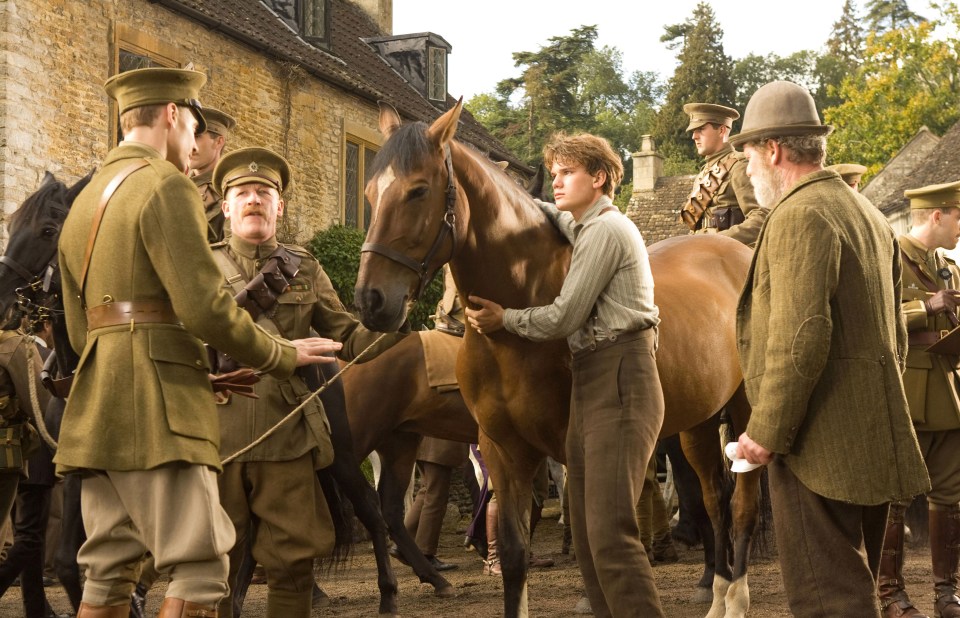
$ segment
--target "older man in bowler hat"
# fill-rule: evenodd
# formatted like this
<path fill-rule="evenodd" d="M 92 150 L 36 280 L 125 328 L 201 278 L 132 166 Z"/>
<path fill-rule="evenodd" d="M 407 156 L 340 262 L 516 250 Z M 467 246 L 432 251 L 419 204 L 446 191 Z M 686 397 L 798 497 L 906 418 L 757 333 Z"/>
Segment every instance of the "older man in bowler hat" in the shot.
<path fill-rule="evenodd" d="M 749 100 L 741 133 L 730 140 L 743 148 L 749 160 L 748 171 L 760 204 L 772 208 L 758 241 L 738 308 L 738 346 L 753 416 L 739 439 L 738 454 L 752 463 L 768 464 L 779 559 L 790 609 L 794 616 L 879 616 L 876 584 L 888 504 L 929 490 L 929 481 L 910 418 L 900 375 L 906 355 L 906 333 L 900 314 L 901 265 L 899 247 L 890 226 L 870 202 L 847 187 L 836 172 L 823 169 L 827 135 L 833 127 L 821 125 L 811 94 L 796 84 L 779 80 L 761 87 Z"/>
<path fill-rule="evenodd" d="M 196 136 L 197 148 L 191 159 L 191 178 L 198 189 L 204 206 L 207 223 L 207 237 L 209 243 L 219 242 L 229 235 L 230 228 L 224 224 L 225 219 L 221 206 L 221 197 L 212 182 L 213 171 L 222 157 L 226 142 L 236 124 L 236 119 L 219 109 L 204 107 L 203 114 L 206 121 L 206 130 Z"/>
<path fill-rule="evenodd" d="M 285 379 L 297 365 L 324 361 L 322 354 L 340 349 L 340 344 L 319 338 L 288 342 L 266 334 L 222 287 L 222 277 L 206 241 L 203 211 L 198 192 L 186 176 L 197 133 L 206 129 L 197 95 L 206 75 L 191 70 L 152 68 L 121 73 L 105 82 L 106 93 L 117 101 L 124 140 L 108 154 L 104 164 L 77 198 L 62 230 L 59 262 L 62 270 L 65 311 L 71 345 L 81 356 L 63 419 L 56 459 L 59 472 L 82 474 L 82 514 L 88 537 L 77 558 L 87 577 L 77 618 L 126 618 L 143 554 L 152 552 L 158 571 L 170 579 L 160 618 L 215 617 L 217 604 L 227 593 L 227 553 L 234 541 L 233 528 L 219 501 L 217 485 L 219 429 L 203 340 L 262 372 Z"/>
<path fill-rule="evenodd" d="M 681 219 L 690 229 L 692 233 L 717 233 L 729 236 L 753 248 L 768 212 L 766 208 L 758 206 L 753 189 L 746 174 L 746 157 L 732 147 L 728 141 L 733 122 L 741 116 L 736 110 L 725 106 L 707 103 L 688 103 L 682 109 L 689 115 L 690 121 L 686 130 L 694 141 L 698 154 L 706 159 L 694 182 L 694 186 L 686 202 L 680 211 Z"/>

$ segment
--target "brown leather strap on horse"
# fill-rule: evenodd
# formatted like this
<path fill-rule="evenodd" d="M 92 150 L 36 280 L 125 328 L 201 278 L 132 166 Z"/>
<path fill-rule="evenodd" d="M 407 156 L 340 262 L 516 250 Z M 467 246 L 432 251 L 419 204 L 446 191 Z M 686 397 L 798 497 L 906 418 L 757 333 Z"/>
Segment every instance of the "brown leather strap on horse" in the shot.
<path fill-rule="evenodd" d="M 81 304 L 86 308 L 85 295 L 85 282 L 93 250 L 105 210 L 111 198 L 119 187 L 132 173 L 149 165 L 149 160 L 141 159 L 126 167 L 111 180 L 104 190 L 92 223 L 80 275 L 79 287 Z"/>
<path fill-rule="evenodd" d="M 97 305 L 86 310 L 88 331 L 113 326 L 130 324 L 131 328 L 137 323 L 160 323 L 177 324 L 179 321 L 169 301 L 163 300 L 141 300 L 137 301 L 120 301 Z"/>

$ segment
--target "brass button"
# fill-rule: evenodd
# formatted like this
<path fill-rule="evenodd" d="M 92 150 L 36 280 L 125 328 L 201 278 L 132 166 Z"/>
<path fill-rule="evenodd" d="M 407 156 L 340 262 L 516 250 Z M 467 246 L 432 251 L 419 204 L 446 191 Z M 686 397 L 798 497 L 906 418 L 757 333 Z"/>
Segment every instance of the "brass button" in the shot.
<path fill-rule="evenodd" d="M 882 366 L 885 366 L 885 362 L 886 362 L 885 356 L 881 355 L 879 361 Z"/>
<path fill-rule="evenodd" d="M 104 304 L 111 303 L 114 301 L 113 297 L 110 295 L 104 295 L 101 302 Z"/>
<path fill-rule="evenodd" d="M 195 363 L 198 367 L 202 367 L 203 365 L 203 364 L 202 360 L 199 360 L 199 359 L 195 361 Z"/>

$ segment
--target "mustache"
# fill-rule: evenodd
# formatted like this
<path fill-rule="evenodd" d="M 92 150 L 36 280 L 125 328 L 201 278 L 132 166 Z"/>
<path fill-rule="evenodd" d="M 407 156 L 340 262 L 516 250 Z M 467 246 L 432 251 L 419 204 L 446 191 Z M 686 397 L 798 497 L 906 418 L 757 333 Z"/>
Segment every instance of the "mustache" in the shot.
<path fill-rule="evenodd" d="M 266 210 L 259 206 L 247 206 L 242 209 L 241 215 L 245 217 L 251 215 L 255 215 L 266 216 Z"/>

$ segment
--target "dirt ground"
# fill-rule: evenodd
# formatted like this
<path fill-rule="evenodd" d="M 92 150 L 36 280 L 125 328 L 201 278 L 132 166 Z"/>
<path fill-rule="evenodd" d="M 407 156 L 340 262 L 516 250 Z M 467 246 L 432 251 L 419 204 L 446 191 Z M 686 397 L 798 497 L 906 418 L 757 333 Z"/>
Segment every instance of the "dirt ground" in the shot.
<path fill-rule="evenodd" d="M 394 561 L 400 589 L 400 612 L 406 617 L 450 617 L 459 616 L 482 617 L 502 615 L 502 580 L 481 574 L 482 562 L 476 554 L 461 547 L 462 535 L 447 531 L 441 537 L 440 556 L 444 561 L 457 564 L 460 568 L 444 573 L 457 590 L 456 598 L 442 599 L 434 597 L 432 588 L 420 585 L 410 569 Z M 562 618 L 576 616 L 573 609 L 583 592 L 582 581 L 575 560 L 560 553 L 562 530 L 557 523 L 558 509 L 548 503 L 544 518 L 536 531 L 534 550 L 539 556 L 555 558 L 555 567 L 531 571 L 529 582 L 529 615 Z M 330 597 L 329 605 L 314 609 L 313 617 L 360 617 L 375 616 L 377 610 L 376 569 L 369 543 L 355 545 L 353 560 L 343 572 L 321 578 L 320 583 Z M 690 602 L 692 589 L 702 572 L 701 551 L 680 546 L 681 562 L 655 566 L 654 571 L 666 616 L 673 618 L 697 618 L 705 616 L 708 606 Z M 749 577 L 751 597 L 750 617 L 767 618 L 789 616 L 775 557 L 753 561 Z M 908 561 L 905 573 L 909 590 L 919 609 L 932 614 L 932 593 L 929 582 L 929 549 L 908 549 Z M 266 586 L 251 586 L 244 610 L 244 616 L 253 617 L 264 616 L 266 608 Z M 11 588 L 0 600 L 0 618 L 22 617 L 19 588 Z M 68 612 L 69 603 L 60 586 L 52 586 L 46 590 L 51 604 L 57 612 Z M 151 616 L 155 616 L 163 594 L 163 583 L 150 592 L 148 607 Z"/>

